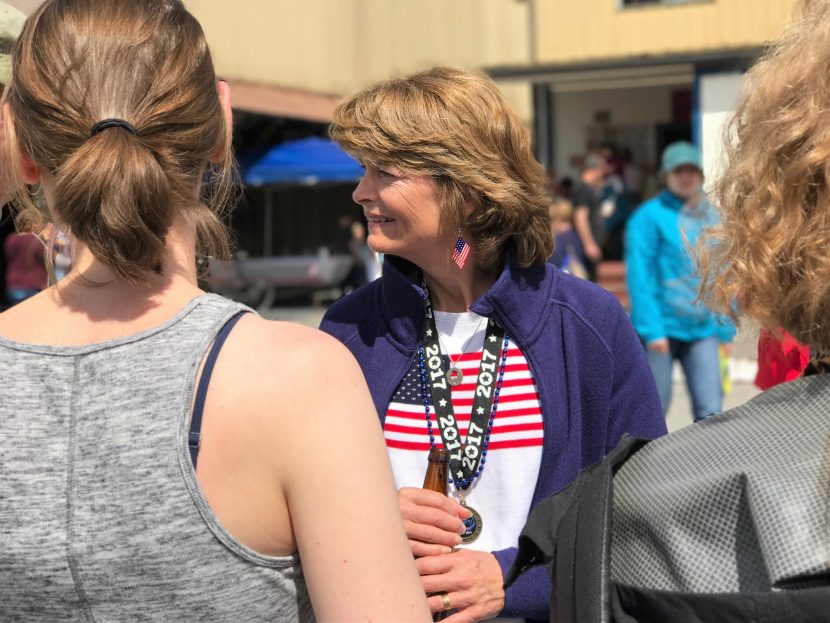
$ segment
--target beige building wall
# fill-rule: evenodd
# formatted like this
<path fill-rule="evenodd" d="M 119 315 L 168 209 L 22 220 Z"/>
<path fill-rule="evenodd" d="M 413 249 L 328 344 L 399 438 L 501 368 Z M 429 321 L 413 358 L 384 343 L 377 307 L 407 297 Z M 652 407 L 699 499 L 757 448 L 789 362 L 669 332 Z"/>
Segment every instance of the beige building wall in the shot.
<path fill-rule="evenodd" d="M 447 64 L 471 68 L 526 63 L 530 56 L 528 4 L 525 0 L 302 0 L 247 0 L 233 3 L 216 0 L 186 0 L 187 7 L 202 23 L 219 73 L 231 81 L 240 81 L 342 96 L 383 78 L 407 73 L 438 64 Z M 529 86 L 510 84 L 506 93 L 525 119 L 531 118 Z"/>
<path fill-rule="evenodd" d="M 536 0 L 536 29 L 537 63 L 563 63 L 642 56 L 704 51 L 757 46 L 777 37 L 792 17 L 797 0 L 702 0 L 688 3 L 620 8 L 621 0 Z"/>
<path fill-rule="evenodd" d="M 43 0 L 3 0 L 8 4 L 16 8 L 28 16 L 38 7 L 39 7 Z"/>

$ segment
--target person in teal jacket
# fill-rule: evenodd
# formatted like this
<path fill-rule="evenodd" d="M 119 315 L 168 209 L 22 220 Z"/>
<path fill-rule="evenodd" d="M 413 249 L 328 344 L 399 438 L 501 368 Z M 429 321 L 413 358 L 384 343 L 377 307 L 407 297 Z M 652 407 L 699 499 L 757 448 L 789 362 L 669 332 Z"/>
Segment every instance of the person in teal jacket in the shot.
<path fill-rule="evenodd" d="M 647 350 L 648 361 L 656 380 L 663 409 L 667 411 L 671 398 L 673 361 L 679 359 L 685 374 L 695 421 L 722 411 L 723 393 L 719 361 L 719 345 L 731 342 L 735 333 L 735 326 L 725 318 L 712 312 L 696 299 L 699 282 L 690 251 L 703 229 L 717 221 L 716 212 L 702 192 L 703 177 L 698 149 L 688 142 L 676 142 L 666 147 L 662 155 L 662 168 L 666 181 L 666 189 L 640 206 L 628 222 L 625 237 L 625 255 L 632 322 Z"/>

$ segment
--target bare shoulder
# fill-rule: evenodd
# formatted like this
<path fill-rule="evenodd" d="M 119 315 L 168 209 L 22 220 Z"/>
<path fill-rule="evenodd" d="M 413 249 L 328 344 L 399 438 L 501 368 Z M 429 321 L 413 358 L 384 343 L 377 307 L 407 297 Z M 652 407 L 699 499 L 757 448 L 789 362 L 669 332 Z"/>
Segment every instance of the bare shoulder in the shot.
<path fill-rule="evenodd" d="M 60 345 L 66 343 L 73 344 L 75 340 L 79 339 L 75 331 L 71 331 L 67 324 L 67 315 L 64 310 L 55 305 L 51 290 L 45 290 L 15 305 L 0 313 L 0 336 L 13 340 L 27 343 Z"/>
<path fill-rule="evenodd" d="M 262 457 L 263 465 L 275 471 L 287 495 L 310 474 L 317 474 L 315 467 L 309 467 L 308 455 L 324 453 L 331 462 L 348 448 L 372 448 L 386 460 L 377 414 L 360 367 L 349 351 L 335 339 L 317 330 L 289 323 L 270 321 L 251 316 L 241 320 L 230 337 L 217 365 L 220 380 L 217 395 L 221 397 L 218 406 L 223 412 L 242 414 L 246 422 L 237 439 L 242 446 Z"/>
<path fill-rule="evenodd" d="M 291 323 L 266 320 L 252 315 L 242 319 L 232 333 L 222 354 L 222 385 L 228 398 L 247 405 L 251 413 L 261 413 L 266 425 L 293 423 L 295 419 L 314 413 L 325 419 L 335 401 L 364 403 L 369 400 L 365 380 L 357 363 L 346 347 L 330 336 L 318 330 Z"/>
<path fill-rule="evenodd" d="M 240 456 L 257 458 L 257 473 L 271 474 L 283 496 L 317 618 L 321 621 L 394 620 L 429 621 L 427 607 L 402 524 L 381 426 L 360 368 L 348 350 L 333 338 L 314 329 L 252 317 L 241 319 L 233 347 L 236 358 L 250 373 L 237 372 L 235 408 L 247 400 L 246 416 L 252 418 L 252 426 L 234 428 Z M 366 547 L 368 533 L 373 547 Z M 346 520 L 332 522 L 331 516 Z"/>
<path fill-rule="evenodd" d="M 292 375 L 292 373 L 313 366 L 318 369 L 331 369 L 356 364 L 350 352 L 336 339 L 321 331 L 294 323 L 268 320 L 257 316 L 250 315 L 241 320 L 234 331 L 235 355 L 254 377 L 260 373 L 270 375 L 277 370 L 284 374 Z M 272 362 L 267 369 L 257 370 L 258 365 L 268 361 Z"/>

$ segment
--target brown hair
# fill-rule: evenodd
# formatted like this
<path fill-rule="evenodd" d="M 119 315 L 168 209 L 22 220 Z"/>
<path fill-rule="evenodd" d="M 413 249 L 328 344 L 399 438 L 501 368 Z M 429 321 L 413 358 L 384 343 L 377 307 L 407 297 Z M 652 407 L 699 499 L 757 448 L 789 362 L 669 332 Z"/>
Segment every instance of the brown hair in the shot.
<path fill-rule="evenodd" d="M 491 79 L 479 73 L 444 67 L 437 67 L 410 76 L 378 83 L 356 94 L 338 106 L 330 132 L 333 139 L 359 160 L 381 166 L 395 166 L 413 175 L 430 175 L 435 178 L 445 218 L 453 227 L 463 226 L 476 243 L 476 263 L 486 272 L 495 272 L 501 267 L 508 244 L 512 247 L 515 261 L 523 267 L 543 263 L 551 255 L 553 247 L 544 172 L 532 153 L 527 130 L 509 106 Z M 472 203 L 476 208 L 465 218 L 465 207 Z"/>
<path fill-rule="evenodd" d="M 823 352 L 830 351 L 830 88 L 827 81 L 827 68 L 830 61 L 830 1 L 808 0 L 802 4 L 802 17 L 789 26 L 782 38 L 747 74 L 739 105 L 727 133 L 727 166 L 714 191 L 723 223 L 709 232 L 698 247 L 704 300 L 711 306 L 736 318 L 733 302 L 737 301 L 739 310 L 768 328 L 782 327 L 800 340 Z"/>
<path fill-rule="evenodd" d="M 200 25 L 178 0 L 48 0 L 28 19 L 12 53 L 13 77 L 6 95 L 12 114 L 8 121 L 9 143 L 19 145 L 55 180 L 50 215 L 120 277 L 135 282 L 145 281 L 150 272 L 160 272 L 166 234 L 178 209 L 196 226 L 200 252 L 226 258 L 230 247 L 220 211 L 227 203 L 233 184 L 232 132 L 223 115 L 213 65 Z M 121 118 L 136 127 L 137 135 L 117 126 L 91 136 L 92 125 L 106 118 Z M 209 167 L 210 155 L 224 150 L 222 164 Z M 199 186 L 209 168 L 209 184 Z"/>

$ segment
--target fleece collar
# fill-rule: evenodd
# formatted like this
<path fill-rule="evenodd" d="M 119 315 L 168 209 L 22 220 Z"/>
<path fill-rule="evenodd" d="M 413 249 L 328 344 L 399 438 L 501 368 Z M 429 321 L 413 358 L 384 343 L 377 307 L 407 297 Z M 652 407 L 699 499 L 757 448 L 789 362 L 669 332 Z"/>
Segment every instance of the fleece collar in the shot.
<path fill-rule="evenodd" d="M 544 326 L 545 308 L 558 275 L 556 268 L 547 263 L 529 268 L 521 268 L 509 256 L 503 270 L 491 288 L 470 306 L 471 311 L 485 317 L 494 317 L 503 325 L 513 340 L 521 347 L 527 347 L 538 335 Z M 394 341 L 403 352 L 411 352 L 420 339 L 424 320 L 424 303 L 425 293 L 420 284 L 422 273 L 417 266 L 399 257 L 385 256 L 381 294 L 381 311 Z"/>

